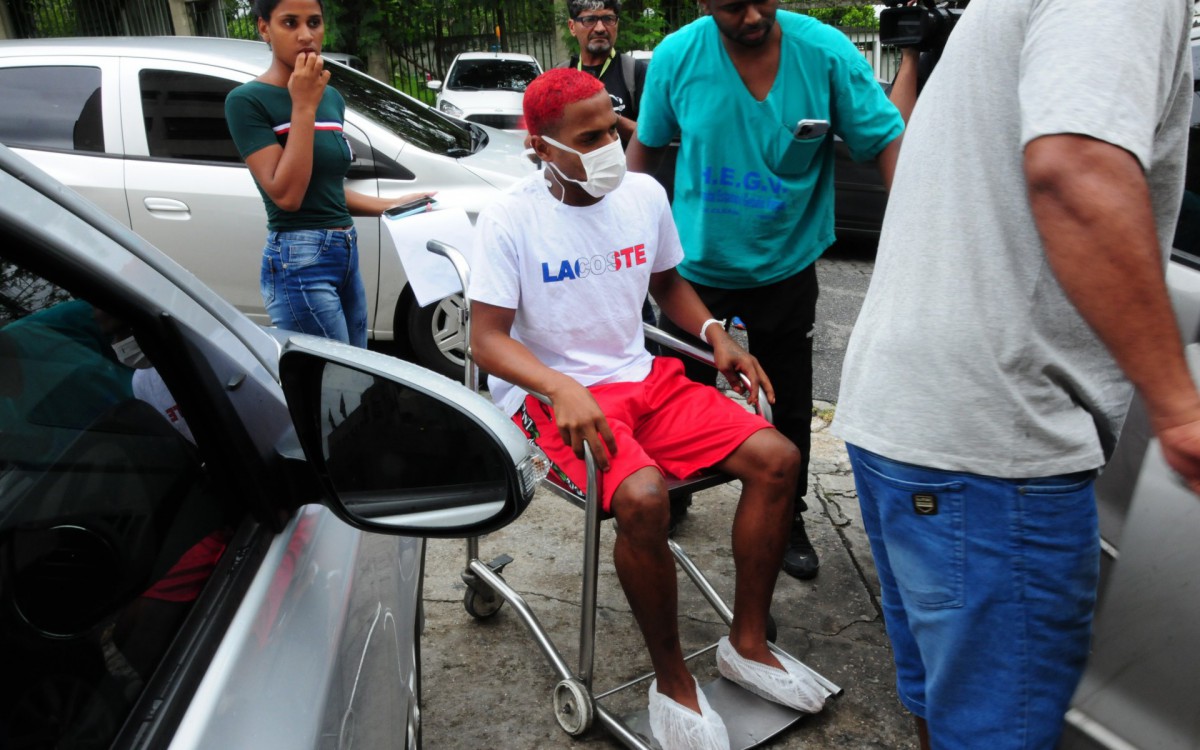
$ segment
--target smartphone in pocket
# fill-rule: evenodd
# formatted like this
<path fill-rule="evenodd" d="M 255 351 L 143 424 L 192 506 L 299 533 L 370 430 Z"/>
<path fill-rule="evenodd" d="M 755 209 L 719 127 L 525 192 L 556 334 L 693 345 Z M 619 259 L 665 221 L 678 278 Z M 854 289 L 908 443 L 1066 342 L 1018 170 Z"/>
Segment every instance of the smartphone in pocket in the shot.
<path fill-rule="evenodd" d="M 814 140 L 824 137 L 828 130 L 830 124 L 827 120 L 809 119 L 800 119 L 793 132 L 793 137 L 797 140 Z"/>
<path fill-rule="evenodd" d="M 423 196 L 423 197 L 395 206 L 389 208 L 384 211 L 384 215 L 390 218 L 398 218 L 422 212 L 437 202 L 432 196 Z"/>

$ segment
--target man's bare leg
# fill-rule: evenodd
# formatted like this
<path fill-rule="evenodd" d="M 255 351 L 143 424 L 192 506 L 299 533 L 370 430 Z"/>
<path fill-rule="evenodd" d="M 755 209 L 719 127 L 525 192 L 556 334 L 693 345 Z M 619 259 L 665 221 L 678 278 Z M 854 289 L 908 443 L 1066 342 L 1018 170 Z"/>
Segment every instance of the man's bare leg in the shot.
<path fill-rule="evenodd" d="M 698 713 L 699 708 L 694 679 L 686 667 L 678 636 L 677 605 L 678 591 L 674 559 L 667 545 L 669 508 L 666 484 L 657 469 L 648 466 L 627 477 L 616 490 L 611 506 L 619 527 L 613 554 L 619 580 L 646 642 L 655 674 L 659 693 Z"/>
<path fill-rule="evenodd" d="M 740 479 L 743 487 L 733 525 L 732 544 L 736 570 L 736 584 L 730 640 L 731 645 L 743 657 L 779 668 L 781 664 L 768 648 L 766 638 L 767 619 L 776 581 L 789 532 L 794 494 L 799 472 L 800 454 L 796 446 L 775 430 L 764 429 L 753 434 L 717 467 Z"/>

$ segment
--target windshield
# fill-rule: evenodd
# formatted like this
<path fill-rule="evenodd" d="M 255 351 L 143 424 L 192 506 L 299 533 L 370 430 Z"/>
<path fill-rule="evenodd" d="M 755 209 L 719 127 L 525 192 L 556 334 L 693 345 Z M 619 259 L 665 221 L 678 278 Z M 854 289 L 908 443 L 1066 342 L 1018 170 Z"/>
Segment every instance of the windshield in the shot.
<path fill-rule="evenodd" d="M 468 127 L 443 115 L 432 108 L 368 76 L 337 66 L 325 67 L 331 74 L 330 83 L 344 98 L 348 108 L 397 134 L 400 138 L 422 149 L 439 155 L 462 156 L 473 152 L 476 141 Z"/>
<path fill-rule="evenodd" d="M 449 76 L 447 87 L 456 90 L 499 90 L 523 92 L 528 84 L 538 75 L 538 69 L 535 63 L 517 60 L 491 59 L 460 59 L 455 65 Z"/>

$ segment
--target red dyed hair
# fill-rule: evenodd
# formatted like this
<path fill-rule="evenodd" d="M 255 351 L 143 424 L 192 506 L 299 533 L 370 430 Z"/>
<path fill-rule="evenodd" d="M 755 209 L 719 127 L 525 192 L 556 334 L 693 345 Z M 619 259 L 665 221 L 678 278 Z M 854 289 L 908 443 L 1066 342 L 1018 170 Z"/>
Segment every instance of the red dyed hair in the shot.
<path fill-rule="evenodd" d="M 587 99 L 605 90 L 604 86 L 598 78 L 573 68 L 555 68 L 544 73 L 533 80 L 526 88 L 523 99 L 523 109 L 526 125 L 530 134 L 540 135 L 560 121 L 567 105 Z"/>

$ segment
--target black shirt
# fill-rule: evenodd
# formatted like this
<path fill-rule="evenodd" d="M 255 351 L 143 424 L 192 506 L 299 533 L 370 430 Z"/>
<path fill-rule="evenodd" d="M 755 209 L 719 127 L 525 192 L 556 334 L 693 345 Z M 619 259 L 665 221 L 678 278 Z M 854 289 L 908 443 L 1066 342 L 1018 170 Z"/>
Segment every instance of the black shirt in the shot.
<path fill-rule="evenodd" d="M 636 120 L 637 112 L 636 102 L 632 101 L 628 87 L 622 73 L 622 54 L 610 59 L 607 70 L 604 70 L 604 76 L 600 76 L 601 71 L 604 67 L 604 63 L 596 66 L 580 65 L 578 57 L 572 57 L 568 63 L 569 67 L 578 68 L 587 73 L 599 78 L 610 95 L 616 97 L 625 105 L 623 110 L 619 110 L 619 114 L 632 120 Z M 616 101 L 613 106 L 617 106 Z"/>

